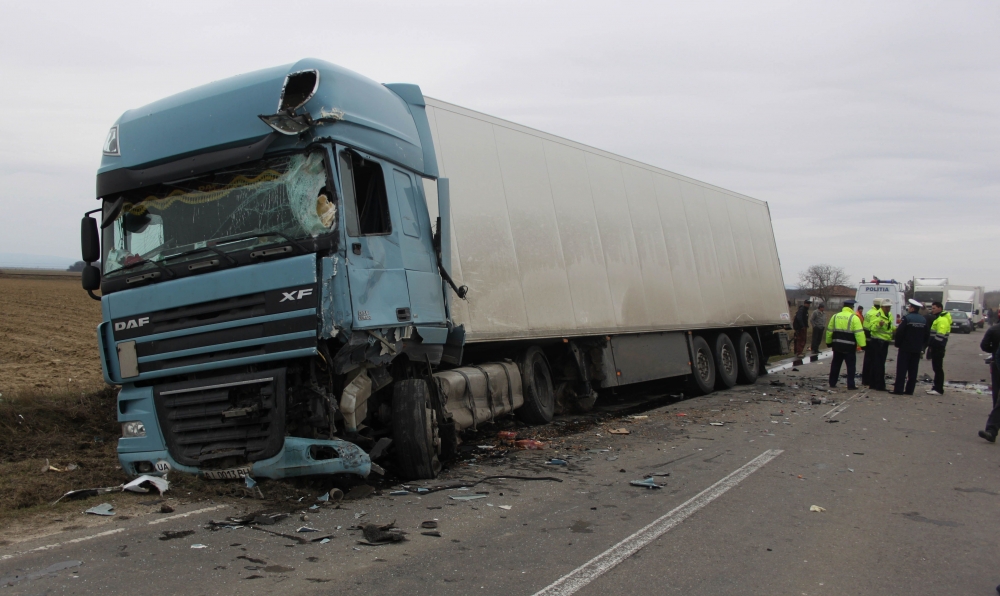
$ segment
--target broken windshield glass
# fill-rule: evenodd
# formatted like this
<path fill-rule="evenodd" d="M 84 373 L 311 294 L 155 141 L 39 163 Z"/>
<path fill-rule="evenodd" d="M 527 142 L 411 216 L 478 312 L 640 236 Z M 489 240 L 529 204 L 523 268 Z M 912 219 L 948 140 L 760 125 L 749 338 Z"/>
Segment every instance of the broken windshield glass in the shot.
<path fill-rule="evenodd" d="M 227 252 L 252 249 L 259 246 L 318 236 L 332 231 L 337 220 L 333 194 L 329 191 L 323 154 L 314 152 L 262 160 L 253 164 L 230 168 L 189 180 L 127 192 L 122 195 L 106 198 L 105 209 L 109 211 L 120 197 L 124 197 L 121 210 L 105 231 L 105 275 L 128 268 L 132 271 L 174 257 L 198 258 L 196 249 L 207 247 Z"/>

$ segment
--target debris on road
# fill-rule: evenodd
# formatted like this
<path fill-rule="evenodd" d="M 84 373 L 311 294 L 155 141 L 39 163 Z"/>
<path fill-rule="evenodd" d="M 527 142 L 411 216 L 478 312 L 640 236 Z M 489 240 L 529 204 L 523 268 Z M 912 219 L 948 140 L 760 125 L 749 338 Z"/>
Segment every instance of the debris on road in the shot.
<path fill-rule="evenodd" d="M 450 495 L 449 498 L 453 500 L 462 501 L 469 501 L 477 499 L 485 498 L 487 495 L 482 495 L 476 494 L 478 495 Z"/>
<path fill-rule="evenodd" d="M 158 540 L 165 541 L 182 538 L 195 534 L 195 530 L 191 530 L 175 531 L 167 530 L 162 532 L 162 534 Z"/>
<path fill-rule="evenodd" d="M 554 458 L 545 463 L 549 464 L 547 465 L 567 466 L 568 462 L 566 460 Z"/>
<path fill-rule="evenodd" d="M 391 543 L 392 542 L 401 542 L 406 540 L 405 536 L 406 532 L 395 526 L 395 520 L 387 524 L 381 525 L 373 523 L 363 524 L 360 528 L 367 542 L 363 542 L 359 541 L 360 544 L 366 544 L 370 545 Z"/>
<path fill-rule="evenodd" d="M 609 434 L 618 435 L 628 435 L 632 433 L 627 429 L 625 428 L 615 428 L 617 429 L 612 429 L 608 430 Z"/>
<path fill-rule="evenodd" d="M 114 506 L 108 503 L 104 503 L 86 510 L 85 513 L 103 516 L 111 516 L 115 515 L 114 510 Z"/>
<path fill-rule="evenodd" d="M 540 441 L 535 440 L 531 439 L 524 439 L 515 441 L 515 446 L 520 449 L 529 450 L 542 450 L 546 448 L 546 444 Z"/>
<path fill-rule="evenodd" d="M 166 478 L 146 475 L 142 475 L 123 486 L 123 490 L 139 493 L 148 493 L 150 489 L 142 485 L 148 484 L 157 489 L 161 495 L 168 490 L 169 484 Z"/>
<path fill-rule="evenodd" d="M 411 493 L 407 490 L 398 490 L 394 491 L 390 491 L 389 496 L 406 496 L 410 494 Z"/>
<path fill-rule="evenodd" d="M 712 426 L 724 426 L 724 423 L 722 422 L 710 422 L 709 424 Z"/>
<path fill-rule="evenodd" d="M 437 537 L 441 537 L 441 533 L 439 531 L 433 530 L 431 531 L 427 531 L 421 532 L 421 535 L 428 536 Z"/>
<path fill-rule="evenodd" d="M 372 495 L 376 490 L 371 486 L 366 484 L 362 484 L 354 487 L 344 496 L 344 500 L 359 500 Z"/>
<path fill-rule="evenodd" d="M 824 508 L 816 505 L 812 505 L 809 510 L 811 512 L 824 512 L 827 510 Z"/>
<path fill-rule="evenodd" d="M 508 510 L 508 511 L 512 509 L 512 506 L 510 505 L 501 505 L 497 506 L 501 509 L 506 510 Z"/>
<path fill-rule="evenodd" d="M 438 520 L 430 520 L 422 522 L 420 527 L 424 529 L 434 529 L 438 528 Z"/>
<path fill-rule="evenodd" d="M 169 505 L 165 504 L 162 504 L 160 508 L 160 513 L 172 513 L 175 511 L 174 508 Z"/>
<path fill-rule="evenodd" d="M 189 548 L 196 549 L 203 549 L 207 548 L 207 545 L 198 543 L 200 544 L 192 544 Z"/>
<path fill-rule="evenodd" d="M 642 480 L 636 480 L 630 481 L 630 485 L 652 489 L 660 489 L 664 486 L 656 484 L 652 477 L 649 477 Z"/>

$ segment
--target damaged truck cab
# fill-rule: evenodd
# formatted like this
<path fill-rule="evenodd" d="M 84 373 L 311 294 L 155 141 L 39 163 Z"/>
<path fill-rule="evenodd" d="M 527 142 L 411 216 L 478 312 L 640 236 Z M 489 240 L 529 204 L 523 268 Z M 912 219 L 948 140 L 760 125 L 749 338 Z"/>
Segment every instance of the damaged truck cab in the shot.
<path fill-rule="evenodd" d="M 98 340 L 105 381 L 118 386 L 119 459 L 128 474 L 164 473 L 174 469 L 211 478 L 281 477 L 344 473 L 366 476 L 388 460 L 404 479 L 433 478 L 457 449 L 461 431 L 513 412 L 529 425 L 549 422 L 558 409 L 588 409 L 600 390 L 674 376 L 685 381 L 692 395 L 755 380 L 768 356 L 787 349 L 775 331 L 788 325 L 783 285 L 766 203 L 424 96 L 416 85 L 384 85 L 320 60 L 309 60 L 225 79 L 128 111 L 113 125 L 105 142 L 96 195 L 101 204 L 82 219 L 83 287 L 103 305 Z"/>
<path fill-rule="evenodd" d="M 117 411 L 124 430 L 117 449 L 124 469 L 133 475 L 175 469 L 215 477 L 257 476 L 274 478 L 313 474 L 351 473 L 367 477 L 372 466 L 367 453 L 381 437 L 395 440 L 396 450 L 423 449 L 404 475 L 425 475 L 436 470 L 440 439 L 420 435 L 433 402 L 426 382 L 455 331 L 449 319 L 423 182 L 438 177 L 420 90 L 414 86 L 384 86 L 315 59 L 275 68 L 214 83 L 125 113 L 110 131 L 97 181 L 100 223 L 89 215 L 83 221 L 83 249 L 88 263 L 100 258 L 102 270 L 88 269 L 84 285 L 90 292 L 100 286 L 103 318 L 97 333 L 106 383 L 121 385 Z M 397 427 L 422 424 L 393 435 L 393 417 Z"/>

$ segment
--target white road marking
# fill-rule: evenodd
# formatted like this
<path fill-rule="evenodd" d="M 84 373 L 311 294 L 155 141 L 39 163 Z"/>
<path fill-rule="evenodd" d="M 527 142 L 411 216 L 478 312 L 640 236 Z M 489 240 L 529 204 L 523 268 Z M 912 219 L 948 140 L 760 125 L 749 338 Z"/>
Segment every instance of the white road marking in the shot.
<path fill-rule="evenodd" d="M 217 505 L 217 506 L 200 509 L 181 514 L 171 516 L 150 521 L 147 525 L 154 525 L 198 514 L 216 510 L 226 507 L 228 505 Z"/>
<path fill-rule="evenodd" d="M 821 417 L 828 417 L 831 419 L 835 417 L 840 413 L 847 409 L 851 401 L 867 395 L 868 391 L 864 389 L 864 391 L 859 392 L 844 402 L 834 407 Z"/>
<path fill-rule="evenodd" d="M 0 556 L 0 561 L 10 559 L 21 555 L 53 549 L 61 546 L 83 542 L 97 538 L 123 532 L 126 528 L 118 528 L 96 534 L 79 538 L 69 540 L 59 543 L 41 546 L 30 550 L 17 553 Z"/>
<path fill-rule="evenodd" d="M 115 534 L 126 531 L 127 528 L 118 528 L 95 534 L 48 545 L 38 547 L 25 551 L 4 555 L 0 555 L 0 561 L 8 560 L 20 556 L 32 553 L 48 550 L 67 545 L 75 544 L 106 536 Z M 198 514 L 212 511 L 227 507 L 227 505 L 219 505 L 211 507 L 205 508 L 150 521 L 147 525 L 154 525 Z"/>
<path fill-rule="evenodd" d="M 579 567 L 538 592 L 533 596 L 569 596 L 587 585 L 644 547 L 741 482 L 753 473 L 781 454 L 784 450 L 772 449 L 763 453 L 698 494 Z"/>

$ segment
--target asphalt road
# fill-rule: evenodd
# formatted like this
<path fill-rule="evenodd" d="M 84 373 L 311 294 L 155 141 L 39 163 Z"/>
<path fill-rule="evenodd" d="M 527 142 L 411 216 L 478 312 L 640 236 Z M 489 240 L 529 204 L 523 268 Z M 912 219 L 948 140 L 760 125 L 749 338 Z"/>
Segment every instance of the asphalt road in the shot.
<path fill-rule="evenodd" d="M 945 397 L 928 397 L 924 383 L 912 397 L 824 388 L 828 359 L 760 378 L 759 383 L 643 412 L 647 418 L 622 419 L 572 432 L 572 417 L 562 420 L 568 432 L 548 450 L 464 463 L 448 471 L 446 481 L 494 474 L 555 476 L 564 481 L 489 481 L 471 489 L 402 496 L 381 495 L 311 512 L 307 523 L 297 515 L 267 528 L 290 536 L 334 536 L 328 544 L 304 543 L 249 528 L 207 531 L 206 523 L 250 510 L 254 503 L 192 503 L 170 515 L 150 513 L 0 547 L 0 583 L 9 594 L 116 593 L 256 594 L 274 592 L 320 594 L 624 594 L 991 594 L 1000 580 L 996 528 L 1000 527 L 1000 451 L 976 436 L 990 408 L 989 396 L 977 388 L 948 387 Z M 977 383 L 988 375 L 977 346 L 982 332 L 952 338 L 945 365 L 950 379 Z M 393 522 L 408 532 L 408 541 L 381 546 L 360 546 L 356 522 Z M 628 484 L 651 472 L 664 489 L 645 489 Z M 441 537 L 421 535 L 420 522 L 436 520 Z M 172 540 L 159 540 L 164 530 L 195 532 Z M 488 492 L 484 498 L 464 502 L 450 498 Z M 552 456 L 568 460 L 567 467 L 545 464 Z M 295 534 L 305 524 L 323 532 Z M 811 406 L 811 397 L 833 401 Z M 628 436 L 608 433 L 626 427 Z"/>

